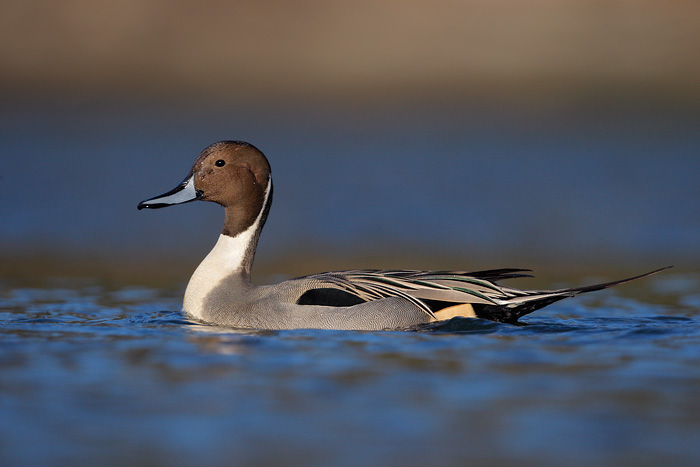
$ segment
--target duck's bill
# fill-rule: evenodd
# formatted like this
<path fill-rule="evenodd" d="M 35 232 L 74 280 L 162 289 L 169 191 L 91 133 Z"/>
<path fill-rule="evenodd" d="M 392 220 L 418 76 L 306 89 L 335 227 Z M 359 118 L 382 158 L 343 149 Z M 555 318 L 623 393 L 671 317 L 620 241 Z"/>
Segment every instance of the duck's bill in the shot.
<path fill-rule="evenodd" d="M 139 209 L 147 208 L 156 209 L 197 200 L 201 198 L 202 192 L 195 189 L 194 184 L 194 176 L 190 176 L 174 189 L 166 193 L 140 202 L 137 207 Z"/>

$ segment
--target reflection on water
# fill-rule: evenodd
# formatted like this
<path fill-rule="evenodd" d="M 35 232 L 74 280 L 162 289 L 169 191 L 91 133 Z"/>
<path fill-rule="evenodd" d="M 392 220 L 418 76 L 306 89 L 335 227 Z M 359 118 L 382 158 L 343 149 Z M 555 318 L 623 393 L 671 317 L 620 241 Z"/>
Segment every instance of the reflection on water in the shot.
<path fill-rule="evenodd" d="M 697 439 L 700 435 L 700 359 L 699 280 L 697 275 L 670 273 L 645 280 L 653 300 L 631 289 L 612 290 L 555 304 L 527 318 L 524 327 L 463 318 L 426 327 L 416 332 L 274 331 L 234 330 L 191 322 L 176 311 L 180 306 L 180 293 L 148 288 L 117 288 L 65 281 L 58 287 L 30 288 L 4 283 L 0 291 L 0 461 L 3 465 L 34 464 L 149 463 L 178 465 L 259 463 L 360 464 L 403 463 L 458 464 L 469 463 L 670 463 L 691 465 L 700 455 Z"/>

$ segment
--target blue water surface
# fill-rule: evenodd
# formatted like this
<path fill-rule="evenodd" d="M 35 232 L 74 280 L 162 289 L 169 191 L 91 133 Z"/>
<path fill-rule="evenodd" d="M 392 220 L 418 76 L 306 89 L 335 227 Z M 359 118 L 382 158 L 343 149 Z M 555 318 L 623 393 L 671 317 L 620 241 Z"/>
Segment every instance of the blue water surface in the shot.
<path fill-rule="evenodd" d="M 565 108 L 481 106 L 463 102 L 404 104 L 234 103 L 51 102 L 5 101 L 0 109 L 0 445 L 0 465 L 500 465 L 697 465 L 700 458 L 700 280 L 698 276 L 700 217 L 700 113 L 691 108 L 578 102 Z M 525 318 L 521 326 L 461 318 L 408 332 L 262 331 L 227 329 L 190 321 L 178 312 L 186 278 L 216 240 L 224 217 L 220 207 L 204 201 L 150 212 L 136 211 L 137 202 L 172 189 L 184 178 L 200 150 L 221 139 L 244 139 L 262 148 L 271 162 L 276 195 L 256 259 L 255 280 L 352 267 L 461 269 L 531 267 L 548 274 L 567 273 L 558 283 L 544 279 L 533 287 L 579 286 L 593 270 L 603 282 L 674 264 L 676 269 L 624 286 L 560 302 Z"/>
<path fill-rule="evenodd" d="M 532 465 L 696 464 L 700 456 L 700 318 L 700 280 L 696 274 L 667 273 L 647 279 L 643 288 L 617 288 L 560 302 L 525 318 L 521 326 L 458 318 L 411 332 L 259 331 L 229 329 L 192 322 L 179 312 L 181 291 L 139 286 L 117 287 L 81 280 L 59 280 L 37 287 L 4 281 L 0 290 L 0 464 L 5 465 L 278 465 L 282 464 L 327 465 L 445 465 L 522 463 Z"/>
<path fill-rule="evenodd" d="M 700 113 L 688 109 L 595 107 L 499 109 L 467 104 L 346 106 L 298 103 L 293 105 L 254 103 L 155 105 L 132 103 L 22 103 L 0 107 L 0 219 L 0 245 L 5 253 L 21 251 L 126 258 L 147 254 L 199 260 L 214 243 L 224 218 L 220 208 L 210 203 L 194 203 L 157 211 L 136 211 L 137 202 L 172 189 L 185 177 L 198 153 L 210 143 L 225 139 L 242 139 L 257 145 L 270 159 L 275 187 L 273 205 L 257 259 L 269 265 L 297 250 L 352 255 L 388 250 L 399 256 L 413 250 L 464 258 L 463 268 L 472 268 L 477 260 L 486 268 L 606 260 L 648 269 L 669 265 L 690 267 L 700 261 L 700 212 L 697 201 L 700 197 Z"/>

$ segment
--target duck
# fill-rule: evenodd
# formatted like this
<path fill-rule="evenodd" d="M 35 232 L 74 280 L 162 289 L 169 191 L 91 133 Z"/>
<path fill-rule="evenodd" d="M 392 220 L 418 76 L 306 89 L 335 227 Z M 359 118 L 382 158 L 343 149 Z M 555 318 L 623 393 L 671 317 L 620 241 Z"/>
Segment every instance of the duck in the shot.
<path fill-rule="evenodd" d="M 284 281 L 277 284 L 257 286 L 251 282 L 251 272 L 259 238 L 271 208 L 273 189 L 270 164 L 262 151 L 245 141 L 221 141 L 210 145 L 199 154 L 186 178 L 172 190 L 140 202 L 137 209 L 156 209 L 199 200 L 217 203 L 224 207 L 224 225 L 214 247 L 194 271 L 185 290 L 182 311 L 195 320 L 216 325 L 237 328 L 276 330 L 297 329 L 322 329 L 372 331 L 406 329 L 459 317 L 484 319 L 505 323 L 518 324 L 520 318 L 554 302 L 583 293 L 600 290 L 657 273 L 664 268 L 626 279 L 574 288 L 550 290 L 521 290 L 500 285 L 501 280 L 530 276 L 528 269 L 509 268 L 473 271 L 439 270 L 434 271 L 362 269 L 318 273 Z"/>

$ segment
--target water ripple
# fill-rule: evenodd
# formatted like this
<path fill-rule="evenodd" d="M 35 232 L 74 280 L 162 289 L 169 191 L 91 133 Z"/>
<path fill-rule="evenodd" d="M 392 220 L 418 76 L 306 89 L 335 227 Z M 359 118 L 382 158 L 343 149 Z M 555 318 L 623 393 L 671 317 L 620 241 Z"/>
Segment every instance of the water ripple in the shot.
<path fill-rule="evenodd" d="M 358 448 L 370 464 L 403 451 L 405 463 L 461 463 L 467 460 L 505 463 L 524 458 L 545 462 L 636 463 L 640 451 L 649 462 L 687 463 L 700 455 L 700 408 L 696 402 L 700 383 L 700 323 L 696 309 L 687 305 L 694 291 L 665 295 L 665 305 L 651 305 L 637 298 L 608 295 L 595 300 L 567 301 L 527 317 L 520 326 L 464 317 L 422 326 L 409 331 L 373 332 L 306 330 L 274 331 L 226 328 L 192 321 L 180 312 L 179 296 L 147 288 L 112 289 L 80 286 L 73 288 L 0 290 L 0 461 L 16 459 L 31 451 L 35 462 L 48 465 L 57 458 L 91 464 L 106 458 L 131 462 L 152 458 L 179 464 L 197 463 L 203 449 L 216 464 L 250 460 L 260 463 L 281 463 L 307 452 L 311 459 L 356 461 Z M 149 440 L 149 452 L 142 451 L 144 438 Z"/>

